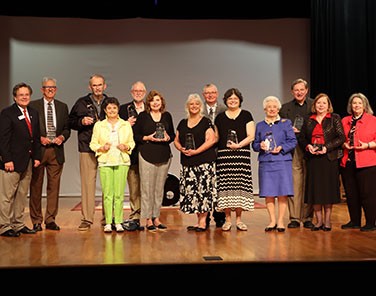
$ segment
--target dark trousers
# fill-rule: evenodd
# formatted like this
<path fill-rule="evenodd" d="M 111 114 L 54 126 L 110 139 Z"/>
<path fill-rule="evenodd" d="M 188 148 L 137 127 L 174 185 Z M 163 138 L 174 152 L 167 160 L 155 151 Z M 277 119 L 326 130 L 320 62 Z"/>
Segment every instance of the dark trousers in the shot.
<path fill-rule="evenodd" d="M 348 209 L 351 222 L 357 225 L 361 225 L 362 208 L 364 210 L 366 225 L 375 226 L 376 218 L 376 193 L 374 185 L 376 178 L 376 166 L 361 168 L 356 168 L 355 163 L 349 161 L 346 167 L 341 167 L 340 170 L 345 191 Z"/>

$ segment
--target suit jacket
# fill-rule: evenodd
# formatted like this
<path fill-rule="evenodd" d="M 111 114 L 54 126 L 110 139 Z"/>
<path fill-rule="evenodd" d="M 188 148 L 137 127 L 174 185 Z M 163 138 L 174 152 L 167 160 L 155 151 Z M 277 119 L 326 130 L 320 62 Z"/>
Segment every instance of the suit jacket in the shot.
<path fill-rule="evenodd" d="M 61 145 L 53 145 L 56 157 L 59 164 L 63 164 L 65 161 L 64 147 L 64 143 L 68 140 L 71 134 L 71 131 L 69 127 L 69 120 L 68 122 L 69 115 L 68 106 L 64 102 L 54 99 L 54 103 L 56 120 L 56 136 L 63 135 L 65 139 Z M 43 98 L 30 102 L 30 106 L 37 110 L 39 115 L 39 119 L 40 133 L 41 136 L 46 137 L 47 133 L 46 120 L 45 116 L 44 103 L 44 98 Z M 41 151 L 43 157 L 45 150 L 46 147 L 42 145 Z"/>
<path fill-rule="evenodd" d="M 30 159 L 30 157 L 35 160 L 41 160 L 41 153 L 40 132 L 38 112 L 33 108 L 29 106 L 27 108 L 29 114 L 32 127 L 32 135 L 30 135 L 25 118 L 23 114 L 16 103 L 15 103 L 10 106 L 3 109 L 0 115 L 0 169 L 4 170 L 4 164 L 13 160 L 15 172 L 22 173 L 27 169 Z"/>
<path fill-rule="evenodd" d="M 217 102 L 217 106 L 215 110 L 214 118 L 220 113 L 221 113 L 227 110 L 227 106 L 221 103 Z M 204 116 L 210 118 L 207 108 L 207 104 L 204 104 L 204 113 L 203 111 Z"/>

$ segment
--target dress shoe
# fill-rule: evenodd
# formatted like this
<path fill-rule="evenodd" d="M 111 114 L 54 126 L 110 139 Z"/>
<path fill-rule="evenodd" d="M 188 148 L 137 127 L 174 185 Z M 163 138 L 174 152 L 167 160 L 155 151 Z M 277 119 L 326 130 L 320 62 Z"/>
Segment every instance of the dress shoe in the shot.
<path fill-rule="evenodd" d="M 313 226 L 311 229 L 311 231 L 318 231 L 323 229 L 323 225 L 319 226 Z"/>
<path fill-rule="evenodd" d="M 374 231 L 376 230 L 376 226 L 374 225 L 365 225 L 361 227 L 360 230 L 361 231 L 363 232 Z"/>
<path fill-rule="evenodd" d="M 37 232 L 33 229 L 31 229 L 26 226 L 25 226 L 17 232 L 20 232 L 18 233 L 27 234 L 34 234 Z"/>
<path fill-rule="evenodd" d="M 223 226 L 223 224 L 227 221 L 225 220 L 220 220 L 216 221 L 216 227 L 219 228 Z"/>
<path fill-rule="evenodd" d="M 332 228 L 331 227 L 323 226 L 322 225 L 322 230 L 328 232 L 329 230 L 330 232 Z"/>
<path fill-rule="evenodd" d="M 269 232 L 273 231 L 277 229 L 277 225 L 276 225 L 272 227 L 269 227 L 269 226 L 265 228 L 265 232 Z"/>
<path fill-rule="evenodd" d="M 292 221 L 288 224 L 288 228 L 299 228 L 300 227 L 300 223 L 297 221 Z"/>
<path fill-rule="evenodd" d="M 195 231 L 198 232 L 205 232 L 206 230 L 206 228 L 198 227 L 196 227 Z"/>
<path fill-rule="evenodd" d="M 285 228 L 283 227 L 278 227 L 276 228 L 278 232 L 285 232 Z"/>
<path fill-rule="evenodd" d="M 155 225 L 155 227 L 159 230 L 166 230 L 167 228 L 167 226 L 161 223 L 159 225 Z"/>
<path fill-rule="evenodd" d="M 37 233 L 37 231 L 42 231 L 42 227 L 40 223 L 37 223 L 33 225 L 33 231 L 34 229 Z"/>
<path fill-rule="evenodd" d="M 194 231 L 199 227 L 197 226 L 188 226 L 187 229 L 189 231 Z"/>
<path fill-rule="evenodd" d="M 54 230 L 60 230 L 60 227 L 54 222 L 49 222 L 51 223 L 47 223 L 45 227 L 47 228 L 45 229 Z"/>
<path fill-rule="evenodd" d="M 314 225 L 314 224 L 310 221 L 306 221 L 303 223 L 303 227 L 306 228 L 310 229 L 315 226 Z"/>
<path fill-rule="evenodd" d="M 1 236 L 8 237 L 19 237 L 20 235 L 20 233 L 18 232 L 13 231 L 15 230 L 10 229 L 1 234 Z"/>
<path fill-rule="evenodd" d="M 341 229 L 360 229 L 360 225 L 357 225 L 351 221 L 346 224 L 342 225 L 341 224 Z"/>

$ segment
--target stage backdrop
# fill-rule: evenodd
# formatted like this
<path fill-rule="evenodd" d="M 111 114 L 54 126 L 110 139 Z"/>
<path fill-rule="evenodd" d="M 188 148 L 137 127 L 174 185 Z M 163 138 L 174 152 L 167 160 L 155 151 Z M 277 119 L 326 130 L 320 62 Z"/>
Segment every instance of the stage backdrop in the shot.
<path fill-rule="evenodd" d="M 1 83 L 0 81 L 1 108 L 12 103 L 11 89 L 17 83 L 23 81 L 32 85 L 34 90 L 33 99 L 41 98 L 40 86 L 42 77 L 51 76 L 57 79 L 58 87 L 57 98 L 67 103 L 70 110 L 78 97 L 88 94 L 88 81 L 90 76 L 95 73 L 103 74 L 107 80 L 107 94 L 119 98 L 122 103 L 130 101 L 130 85 L 137 80 L 144 81 L 148 90 L 156 89 L 162 92 L 167 102 L 167 109 L 172 113 L 175 127 L 184 116 L 184 103 L 190 93 L 202 93 L 202 87 L 207 83 L 213 83 L 218 86 L 221 100 L 224 92 L 229 88 L 235 87 L 240 89 L 244 97 L 243 108 L 251 111 L 256 122 L 263 119 L 262 99 L 269 95 L 277 95 L 283 102 L 291 99 L 290 83 L 299 76 L 309 81 L 310 37 L 309 19 L 231 20 L 165 20 L 143 19 L 102 20 L 60 18 L 12 17 L 0 17 L 1 34 L 0 41 Z M 77 133 L 72 131 L 71 139 L 66 143 L 66 162 L 62 178 L 61 196 L 73 196 L 80 195 L 80 179 L 78 162 Z M 180 168 L 179 155 L 172 143 L 173 159 L 170 172 L 178 177 Z M 252 152 L 254 193 L 258 193 L 257 154 Z M 100 185 L 98 177 L 97 192 L 100 196 Z"/>

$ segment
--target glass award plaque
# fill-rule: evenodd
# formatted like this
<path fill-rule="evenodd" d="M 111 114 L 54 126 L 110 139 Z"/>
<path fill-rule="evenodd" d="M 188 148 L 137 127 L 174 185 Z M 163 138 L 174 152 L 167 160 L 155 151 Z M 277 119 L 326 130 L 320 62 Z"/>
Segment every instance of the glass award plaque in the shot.
<path fill-rule="evenodd" d="M 230 142 L 237 144 L 238 142 L 237 134 L 235 130 L 233 130 L 229 129 L 227 135 L 227 143 L 228 145 L 232 143 Z"/>
<path fill-rule="evenodd" d="M 304 122 L 304 118 L 302 116 L 298 115 L 297 115 L 294 120 L 293 126 L 300 131 L 302 127 Z"/>
<path fill-rule="evenodd" d="M 127 110 L 128 108 L 127 112 L 128 110 L 128 118 L 131 117 L 137 117 L 138 115 L 138 114 L 133 103 L 129 105 L 128 104 Z"/>
<path fill-rule="evenodd" d="M 315 135 L 317 136 L 314 136 L 313 142 L 312 144 L 314 148 L 317 148 L 316 151 L 321 151 L 323 148 L 323 140 L 319 135 Z"/>
<path fill-rule="evenodd" d="M 164 139 L 165 137 L 165 128 L 163 124 L 163 123 L 158 122 L 160 123 L 156 123 L 156 132 L 154 136 L 155 138 L 160 139 Z"/>
<path fill-rule="evenodd" d="M 266 152 L 269 153 L 274 150 L 277 146 L 272 132 L 268 132 L 267 134 L 266 132 L 266 136 L 264 141 L 266 145 Z"/>
<path fill-rule="evenodd" d="M 196 149 L 195 144 L 195 142 L 194 137 L 192 133 L 187 133 L 185 139 L 185 149 L 187 150 L 192 149 L 192 150 Z"/>

